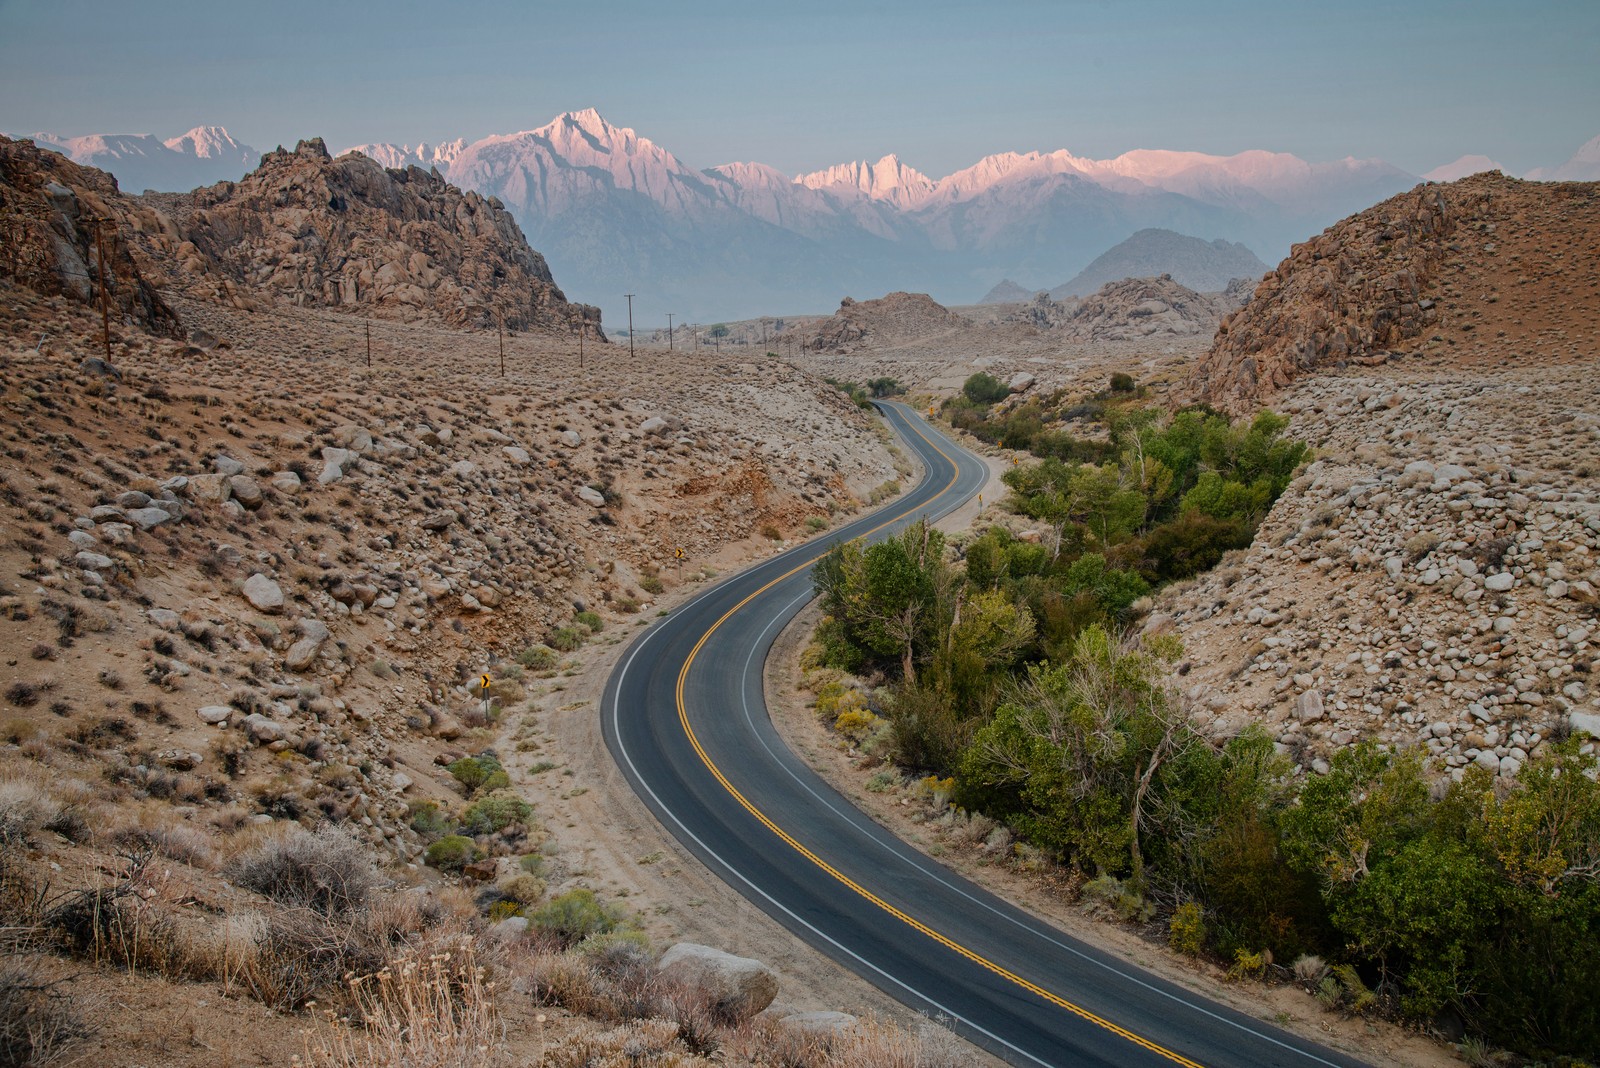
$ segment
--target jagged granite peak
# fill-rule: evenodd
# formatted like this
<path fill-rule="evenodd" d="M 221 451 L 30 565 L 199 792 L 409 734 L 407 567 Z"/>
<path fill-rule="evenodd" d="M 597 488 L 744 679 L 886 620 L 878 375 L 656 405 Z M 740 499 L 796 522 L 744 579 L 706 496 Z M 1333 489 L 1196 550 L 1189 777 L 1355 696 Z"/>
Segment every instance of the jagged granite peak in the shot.
<path fill-rule="evenodd" d="M 1498 162 L 1486 156 L 1469 154 L 1424 173 L 1421 177 L 1428 181 L 1441 182 L 1454 181 L 1474 174 L 1493 171 L 1504 172 L 1505 168 Z"/>
<path fill-rule="evenodd" d="M 1564 251 L 1600 248 L 1600 183 L 1523 181 L 1490 171 L 1448 183 L 1423 184 L 1347 218 L 1300 245 L 1261 281 L 1249 303 L 1223 320 L 1209 353 L 1197 364 L 1188 384 L 1196 398 L 1232 413 L 1245 413 L 1270 400 L 1291 382 L 1322 367 L 1381 362 L 1416 353 L 1441 358 L 1472 343 L 1491 343 L 1501 356 L 1549 337 L 1593 338 L 1589 306 L 1570 294 L 1600 286 L 1593 256 Z"/>
<path fill-rule="evenodd" d="M 887 154 L 876 162 L 854 161 L 795 177 L 794 182 L 807 188 L 833 190 L 850 189 L 874 200 L 886 201 L 901 209 L 915 208 L 934 191 L 935 183 L 925 175 L 901 162 L 895 154 Z"/>
<path fill-rule="evenodd" d="M 1528 178 L 1535 180 L 1566 181 L 1600 181 L 1600 136 L 1596 136 L 1579 148 L 1569 160 L 1554 168 L 1547 169 L 1541 168 L 1529 173 Z"/>
<path fill-rule="evenodd" d="M 138 327 L 158 335 L 177 338 L 184 334 L 178 315 L 162 299 L 134 254 L 129 238 L 135 234 L 171 231 L 171 223 L 120 192 L 110 174 L 77 164 L 55 151 L 0 136 L 0 231 L 7 236 L 0 244 L 0 279 L 52 296 L 63 296 L 98 309 L 103 293 L 108 299 L 113 323 Z M 102 228 L 97 248 L 95 219 L 113 223 Z M 101 250 L 105 259 L 108 286 L 103 283 L 100 266 Z"/>
<path fill-rule="evenodd" d="M 1074 278 L 1050 290 L 1052 299 L 1089 295 L 1108 283 L 1125 278 L 1144 278 L 1167 275 L 1185 288 L 1205 293 L 1223 292 L 1232 280 L 1242 277 L 1258 279 L 1270 269 L 1246 246 L 1219 238 L 1209 241 L 1160 228 L 1147 228 L 1137 232 L 1099 256 Z"/>
<path fill-rule="evenodd" d="M 425 169 L 436 168 L 448 178 L 450 167 L 469 143 L 463 138 L 457 138 L 453 140 L 431 144 L 425 141 L 418 141 L 415 145 L 397 144 L 386 142 L 359 145 L 348 148 L 344 152 L 359 152 L 388 169 L 400 169 L 414 165 Z"/>
<path fill-rule="evenodd" d="M 459 190 L 433 171 L 415 167 L 391 170 L 356 152 L 332 159 L 322 138 L 309 138 L 265 154 L 258 168 L 237 182 L 225 182 L 185 194 L 151 194 L 147 199 L 170 215 L 181 232 L 182 245 L 167 251 L 175 261 L 172 284 L 196 297 L 250 307 L 261 301 L 281 301 L 401 319 L 429 318 L 455 326 L 568 329 L 581 322 L 587 332 L 601 338 L 599 310 L 566 302 L 543 257 L 529 246 L 517 223 L 497 199 Z"/>

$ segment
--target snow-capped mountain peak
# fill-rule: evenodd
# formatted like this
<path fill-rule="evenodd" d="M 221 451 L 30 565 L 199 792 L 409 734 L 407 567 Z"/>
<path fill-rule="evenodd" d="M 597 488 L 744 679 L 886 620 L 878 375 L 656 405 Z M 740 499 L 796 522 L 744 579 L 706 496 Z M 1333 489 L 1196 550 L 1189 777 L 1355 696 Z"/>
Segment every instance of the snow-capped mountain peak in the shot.
<path fill-rule="evenodd" d="M 832 191 L 853 190 L 873 200 L 886 201 L 901 209 L 909 209 L 919 204 L 932 193 L 935 183 L 926 176 L 901 162 L 895 154 L 887 154 L 876 162 L 854 161 L 796 177 L 794 182 L 811 189 Z"/>
<path fill-rule="evenodd" d="M 232 159 L 252 150 L 238 141 L 222 126 L 208 125 L 194 127 L 183 135 L 164 141 L 165 147 L 179 153 L 202 159 L 227 158 Z"/>

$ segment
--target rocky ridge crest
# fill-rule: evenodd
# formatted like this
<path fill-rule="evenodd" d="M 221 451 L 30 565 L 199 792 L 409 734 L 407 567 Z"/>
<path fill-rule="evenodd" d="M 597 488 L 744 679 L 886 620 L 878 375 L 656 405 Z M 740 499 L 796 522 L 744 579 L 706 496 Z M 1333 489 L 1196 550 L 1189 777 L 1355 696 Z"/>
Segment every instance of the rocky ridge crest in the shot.
<path fill-rule="evenodd" d="M 1212 350 L 1196 367 L 1189 384 L 1200 400 L 1236 414 L 1265 403 L 1299 376 L 1327 365 L 1385 361 L 1391 356 L 1450 344 L 1493 320 L 1513 342 L 1531 338 L 1521 308 L 1556 330 L 1583 317 L 1582 303 L 1570 300 L 1575 285 L 1594 291 L 1593 249 L 1600 246 L 1600 186 L 1590 183 L 1533 184 L 1487 172 L 1444 185 L 1424 184 L 1350 217 L 1300 245 L 1263 280 L 1250 304 L 1223 321 Z M 1503 295 L 1512 296 L 1514 307 L 1493 308 Z"/>
<path fill-rule="evenodd" d="M 259 167 L 243 178 L 182 194 L 151 194 L 144 198 L 174 220 L 179 236 L 159 235 L 146 245 L 152 259 L 171 259 L 169 283 L 187 295 L 247 308 L 264 299 L 303 306 L 355 310 L 381 318 L 409 320 L 425 318 L 456 327 L 573 330 L 581 323 L 586 333 L 601 338 L 598 308 L 568 303 L 542 256 L 529 247 L 518 225 L 497 199 L 459 191 L 436 173 L 415 166 L 389 171 L 359 153 L 331 159 L 320 138 L 264 154 Z"/>

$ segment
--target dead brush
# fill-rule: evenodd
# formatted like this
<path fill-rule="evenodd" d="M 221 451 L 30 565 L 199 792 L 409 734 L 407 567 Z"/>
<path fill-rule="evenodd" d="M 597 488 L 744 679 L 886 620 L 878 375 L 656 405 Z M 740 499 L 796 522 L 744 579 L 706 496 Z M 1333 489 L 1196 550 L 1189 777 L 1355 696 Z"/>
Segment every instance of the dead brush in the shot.
<path fill-rule="evenodd" d="M 34 966 L 20 959 L 0 960 L 0 1065 L 43 1066 L 62 1062 L 93 1032 L 88 1020 L 97 1006 L 85 1004 L 81 998 L 71 998 L 52 983 L 42 979 Z"/>
<path fill-rule="evenodd" d="M 348 1016 L 328 1015 L 333 1026 L 324 1034 L 306 1036 L 302 1063 L 309 1068 L 461 1068 L 492 1065 L 498 1058 L 504 1045 L 504 1030 L 493 1002 L 494 984 L 486 978 L 471 941 L 465 939 L 434 952 L 410 950 L 372 973 L 347 977 L 346 988 L 352 1007 Z"/>

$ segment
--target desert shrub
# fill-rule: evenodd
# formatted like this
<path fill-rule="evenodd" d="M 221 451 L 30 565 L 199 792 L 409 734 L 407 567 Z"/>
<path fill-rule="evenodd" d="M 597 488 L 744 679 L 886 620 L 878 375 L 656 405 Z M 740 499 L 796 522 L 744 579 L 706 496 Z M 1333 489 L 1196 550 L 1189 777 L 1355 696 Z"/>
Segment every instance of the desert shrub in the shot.
<path fill-rule="evenodd" d="M 533 807 L 521 798 L 508 791 L 499 791 L 478 799 L 463 812 L 461 819 L 462 831 L 469 835 L 481 835 L 500 832 L 512 824 L 528 824 L 532 821 Z"/>
<path fill-rule="evenodd" d="M 854 743 L 860 744 L 881 720 L 870 711 L 863 708 L 848 710 L 840 714 L 834 722 L 834 729 Z"/>
<path fill-rule="evenodd" d="M 826 529 L 828 525 L 827 520 L 823 517 L 814 515 L 807 518 L 805 522 L 805 527 L 808 532 L 812 533 L 816 533 Z"/>
<path fill-rule="evenodd" d="M 436 802 L 429 800 L 413 800 L 407 803 L 410 815 L 410 827 L 425 838 L 432 839 L 451 833 L 455 830 L 455 822 Z"/>
<path fill-rule="evenodd" d="M 545 671 L 554 670 L 558 665 L 558 658 L 554 650 L 544 645 L 536 645 L 521 651 L 516 658 L 517 662 L 524 667 L 534 671 Z"/>
<path fill-rule="evenodd" d="M 548 644 L 554 649 L 563 652 L 573 652 L 581 648 L 587 635 L 585 631 L 573 626 L 565 626 L 555 630 L 548 639 Z"/>
<path fill-rule="evenodd" d="M 598 614 L 592 611 L 584 611 L 576 614 L 574 622 L 586 627 L 593 633 L 600 633 L 604 628 L 604 621 Z"/>
<path fill-rule="evenodd" d="M 638 585 L 641 589 L 650 594 L 655 595 L 661 594 L 665 589 L 664 584 L 659 577 L 652 575 L 647 575 L 639 579 Z"/>
<path fill-rule="evenodd" d="M 1197 902 L 1185 902 L 1176 909 L 1170 921 L 1168 943 L 1174 950 L 1188 956 L 1198 956 L 1203 950 L 1205 937 L 1202 908 Z"/>
<path fill-rule="evenodd" d="M 976 405 L 985 405 L 992 404 L 1010 395 L 1010 389 L 1006 384 L 985 372 L 977 372 L 968 378 L 963 385 L 962 392 L 968 401 Z"/>
<path fill-rule="evenodd" d="M 500 885 L 500 889 L 508 899 L 523 905 L 535 904 L 543 898 L 546 888 L 545 881 L 532 873 L 524 873 L 515 876 Z"/>
<path fill-rule="evenodd" d="M 313 833 L 296 830 L 285 837 L 270 841 L 243 857 L 236 866 L 235 878 L 239 885 L 291 907 L 306 908 L 328 916 L 362 908 L 380 881 L 364 846 L 344 832 L 326 824 Z"/>
<path fill-rule="evenodd" d="M 468 864 L 478 859 L 482 853 L 471 838 L 456 833 L 439 838 L 429 846 L 425 854 L 425 864 L 446 872 L 458 872 Z"/>
<path fill-rule="evenodd" d="M 1301 982 L 1318 986 L 1328 974 L 1328 967 L 1321 957 L 1313 954 L 1302 954 L 1293 962 L 1292 971 L 1296 979 Z"/>
<path fill-rule="evenodd" d="M 29 778 L 20 777 L 0 784 L 0 846 L 9 847 L 24 844 L 30 835 L 53 817 L 58 807 L 43 786 Z"/>
<path fill-rule="evenodd" d="M 1136 383 L 1132 376 L 1124 372 L 1115 372 L 1110 376 L 1109 391 L 1115 393 L 1130 393 L 1136 390 Z"/>
<path fill-rule="evenodd" d="M 1264 976 L 1266 968 L 1270 961 L 1270 955 L 1264 951 L 1252 952 L 1241 947 L 1235 951 L 1235 962 L 1227 970 L 1227 977 L 1236 981 L 1251 980 L 1258 980 Z"/>
<path fill-rule="evenodd" d="M 554 898 L 532 914 L 529 919 L 539 929 L 552 935 L 563 945 L 570 946 L 594 935 L 607 934 L 623 926 L 624 922 L 619 910 L 601 902 L 590 889 L 577 888 Z"/>
<path fill-rule="evenodd" d="M 782 540 L 783 536 L 781 529 L 774 523 L 767 523 L 760 526 L 759 533 L 764 537 L 773 541 L 778 541 Z"/>
<path fill-rule="evenodd" d="M 496 757 L 492 753 L 486 752 L 473 757 L 468 757 L 452 762 L 448 767 L 449 772 L 467 791 L 469 795 L 510 787 L 510 778 Z"/>

